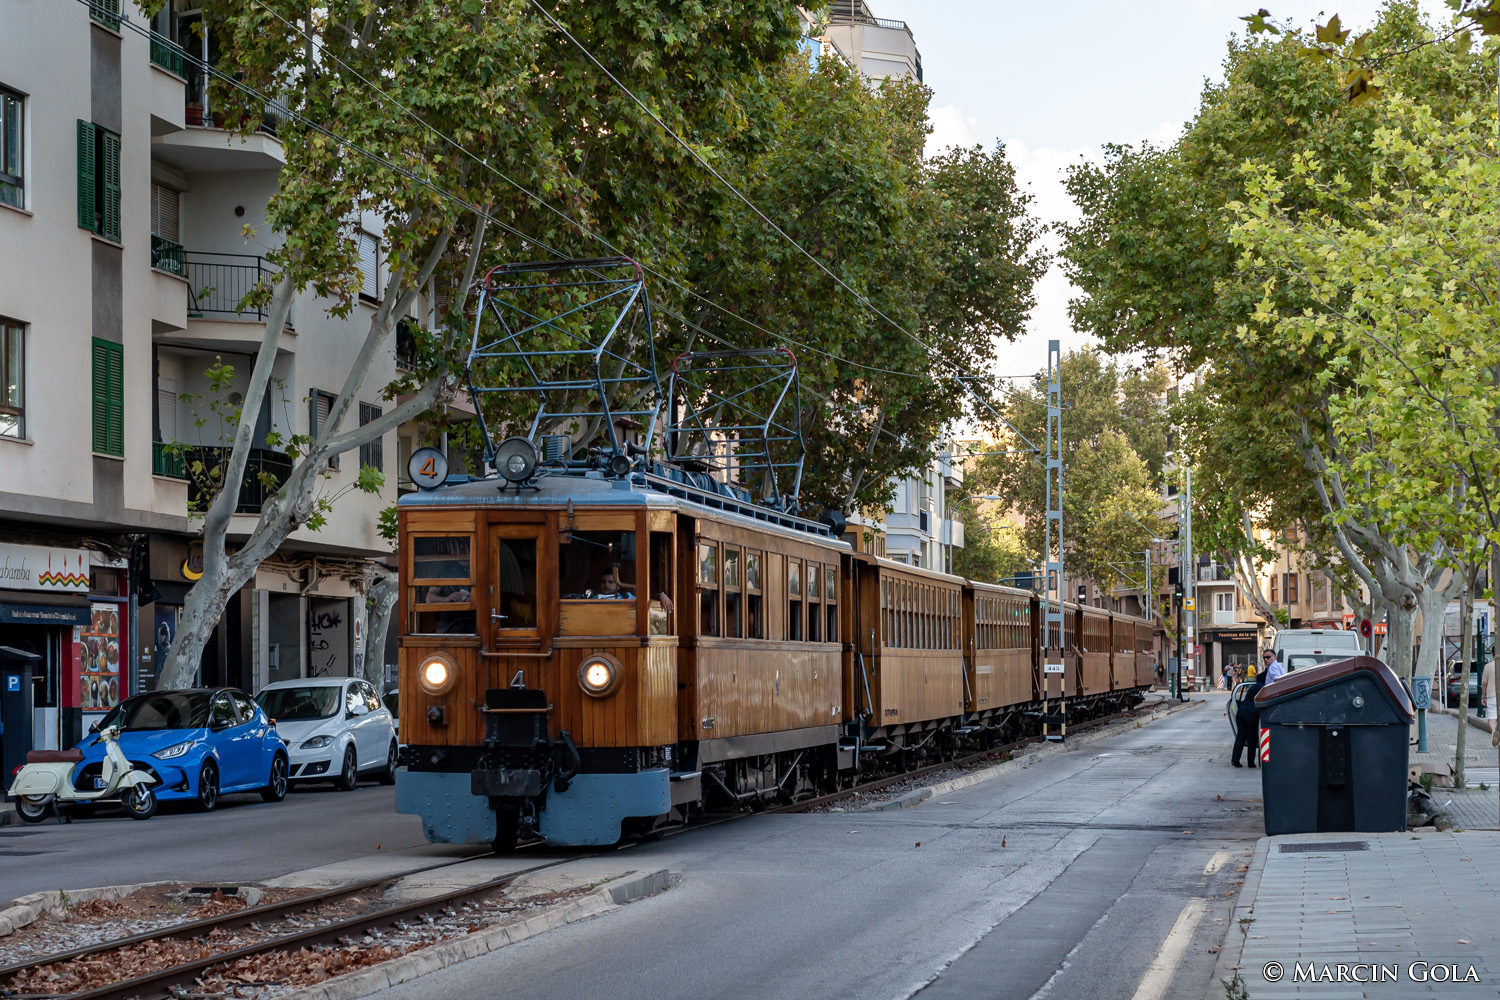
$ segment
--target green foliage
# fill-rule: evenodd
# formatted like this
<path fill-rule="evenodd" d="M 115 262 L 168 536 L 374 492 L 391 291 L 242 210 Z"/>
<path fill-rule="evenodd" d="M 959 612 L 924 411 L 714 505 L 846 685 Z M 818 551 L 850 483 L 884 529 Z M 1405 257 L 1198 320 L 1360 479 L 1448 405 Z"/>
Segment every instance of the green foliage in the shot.
<path fill-rule="evenodd" d="M 381 538 L 393 544 L 397 539 L 399 531 L 398 524 L 398 510 L 394 504 L 381 510 L 377 524 L 377 530 Z"/>
<path fill-rule="evenodd" d="M 958 519 L 964 524 L 964 546 L 954 550 L 952 573 L 972 580 L 1016 586 L 1016 575 L 1035 570 L 1038 561 L 1035 552 L 1027 549 L 1020 537 L 1019 526 L 1003 522 L 992 504 L 980 500 L 960 504 L 957 510 Z"/>
<path fill-rule="evenodd" d="M 1139 553 L 1147 547 L 1151 535 L 1164 531 L 1158 515 L 1163 503 L 1160 492 L 1166 449 L 1166 372 L 1156 365 L 1131 373 L 1091 348 L 1065 354 L 1060 367 L 1067 408 L 1063 416 L 1063 517 L 1067 570 L 1091 579 L 1108 590 L 1122 584 L 1136 562 L 1136 580 L 1144 564 Z M 966 480 L 970 489 L 1004 497 L 1003 507 L 1025 517 L 1024 546 L 1028 552 L 1041 553 L 1046 510 L 1044 473 L 1040 462 L 1005 455 L 980 458 Z M 1025 388 L 1013 394 L 1000 412 L 1026 437 L 1039 444 L 1046 439 L 1046 399 L 1039 388 Z M 1018 439 L 1011 439 L 1010 447 L 1023 447 Z"/>

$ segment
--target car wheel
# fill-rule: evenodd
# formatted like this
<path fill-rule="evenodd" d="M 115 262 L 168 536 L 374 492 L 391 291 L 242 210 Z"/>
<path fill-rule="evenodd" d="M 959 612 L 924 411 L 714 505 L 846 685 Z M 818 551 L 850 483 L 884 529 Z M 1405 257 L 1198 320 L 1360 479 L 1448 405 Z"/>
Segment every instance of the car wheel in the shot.
<path fill-rule="evenodd" d="M 158 801 L 151 786 L 142 784 L 126 790 L 122 795 L 121 800 L 128 815 L 133 819 L 142 820 L 151 818 L 157 810 Z"/>
<path fill-rule="evenodd" d="M 398 763 L 398 748 L 396 743 L 392 742 L 389 748 L 387 761 L 385 769 L 379 776 L 379 783 L 383 785 L 394 785 Z"/>
<path fill-rule="evenodd" d="M 287 759 L 279 753 L 274 756 L 268 783 L 261 791 L 261 796 L 265 802 L 278 802 L 283 800 L 287 794 L 288 774 Z"/>
<path fill-rule="evenodd" d="M 22 796 L 17 801 L 17 813 L 24 822 L 31 823 L 39 823 L 45 820 L 50 811 L 52 796 Z"/>
<path fill-rule="evenodd" d="M 342 769 L 338 777 L 335 781 L 335 787 L 341 791 L 355 790 L 358 782 L 357 763 L 354 747 L 350 746 L 346 750 L 343 761 Z"/>
<path fill-rule="evenodd" d="M 205 760 L 200 772 L 196 805 L 199 811 L 210 812 L 215 808 L 219 795 L 219 778 L 216 766 L 211 760 Z"/>

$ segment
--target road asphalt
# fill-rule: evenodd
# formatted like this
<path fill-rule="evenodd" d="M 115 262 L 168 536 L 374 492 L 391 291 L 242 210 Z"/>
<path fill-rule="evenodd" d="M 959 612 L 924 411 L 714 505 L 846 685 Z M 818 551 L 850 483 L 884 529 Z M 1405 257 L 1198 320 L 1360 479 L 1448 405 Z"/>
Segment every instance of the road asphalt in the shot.
<path fill-rule="evenodd" d="M 681 881 L 667 892 L 383 992 L 393 1000 L 471 1000 L 473 996 L 543 998 L 607 995 L 616 1000 L 723 997 L 1016 998 L 1041 997 L 1140 1000 L 1205 996 L 1228 923 L 1239 871 L 1262 828 L 1257 772 L 1229 768 L 1227 726 L 1208 704 L 1031 765 L 1002 778 L 931 799 L 916 808 L 876 812 L 757 816 L 630 849 L 636 868 L 668 867 Z"/>

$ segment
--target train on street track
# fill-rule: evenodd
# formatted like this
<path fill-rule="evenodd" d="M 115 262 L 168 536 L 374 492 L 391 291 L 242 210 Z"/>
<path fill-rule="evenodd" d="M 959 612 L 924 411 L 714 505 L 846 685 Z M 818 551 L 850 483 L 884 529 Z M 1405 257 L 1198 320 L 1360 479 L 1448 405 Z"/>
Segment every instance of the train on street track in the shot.
<path fill-rule="evenodd" d="M 429 841 L 514 847 L 523 838 L 558 846 L 605 845 L 711 813 L 801 801 L 1034 733 L 1131 708 L 1155 680 L 1154 633 L 1146 620 L 1070 603 L 1044 636 L 1044 600 L 1030 591 L 991 585 L 855 551 L 837 511 L 807 519 L 797 505 L 804 449 L 796 359 L 786 348 L 684 352 L 673 358 L 665 388 L 658 372 L 643 270 L 626 258 L 503 264 L 478 283 L 479 304 L 466 374 L 485 440 L 486 478 L 447 481 L 444 456 L 431 448 L 413 454 L 409 469 L 420 489 L 398 504 L 400 744 L 396 808 L 420 817 Z M 530 401 L 530 432 L 496 441 L 491 427 L 519 425 L 516 393 Z"/>

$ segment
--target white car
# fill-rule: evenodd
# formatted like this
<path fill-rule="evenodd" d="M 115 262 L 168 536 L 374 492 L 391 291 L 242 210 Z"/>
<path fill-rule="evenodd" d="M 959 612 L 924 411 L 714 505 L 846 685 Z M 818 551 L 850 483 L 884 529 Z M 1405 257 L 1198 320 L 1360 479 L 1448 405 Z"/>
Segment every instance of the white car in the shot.
<path fill-rule="evenodd" d="M 287 748 L 291 782 L 332 781 L 339 790 L 352 790 L 362 776 L 374 776 L 383 784 L 394 784 L 397 761 L 396 724 L 371 685 L 362 679 L 332 677 L 282 681 L 269 684 L 256 695 L 256 701 L 274 722 Z"/>

